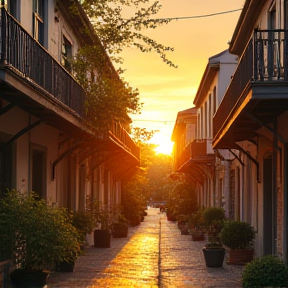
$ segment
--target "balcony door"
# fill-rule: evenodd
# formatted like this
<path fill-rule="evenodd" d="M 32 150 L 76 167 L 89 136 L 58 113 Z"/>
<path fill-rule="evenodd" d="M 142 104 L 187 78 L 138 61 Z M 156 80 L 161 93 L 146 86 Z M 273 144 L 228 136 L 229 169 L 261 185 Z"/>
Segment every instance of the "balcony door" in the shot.
<path fill-rule="evenodd" d="M 13 147 L 14 146 L 10 145 L 4 149 L 0 154 L 0 196 L 8 190 L 12 189 L 12 179 L 13 151 Z M 1 144 L 1 139 L 0 142 L 0 148 L 2 143 Z"/>
<path fill-rule="evenodd" d="M 43 47 L 44 45 L 44 41 L 45 37 L 44 33 L 45 33 L 44 27 L 45 21 L 45 11 L 47 11 L 46 7 L 45 6 L 45 1 L 43 0 L 33 0 L 33 36 Z"/>
<path fill-rule="evenodd" d="M 271 155 L 264 158 L 263 169 L 263 239 L 264 255 L 274 254 L 273 253 L 275 250 L 275 232 L 273 229 L 277 227 L 275 222 L 275 218 L 274 214 L 273 207 L 275 200 L 273 196 L 273 185 L 272 170 L 273 172 L 272 165 L 272 159 Z"/>

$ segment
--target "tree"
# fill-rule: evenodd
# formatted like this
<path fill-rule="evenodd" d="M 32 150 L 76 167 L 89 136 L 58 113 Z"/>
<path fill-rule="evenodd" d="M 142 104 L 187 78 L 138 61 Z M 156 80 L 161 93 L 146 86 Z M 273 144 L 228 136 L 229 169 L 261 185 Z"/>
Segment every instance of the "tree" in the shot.
<path fill-rule="evenodd" d="M 173 213 L 176 217 L 182 214 L 184 215 L 188 215 L 192 214 L 196 212 L 198 208 L 197 203 L 197 196 L 195 190 L 195 183 L 187 180 L 185 181 L 176 183 L 175 187 L 172 189 L 169 195 L 167 206 L 171 213 Z"/>
<path fill-rule="evenodd" d="M 113 61 L 122 62 L 123 60 L 118 55 L 127 47 L 133 47 L 138 49 L 143 52 L 150 52 L 152 51 L 158 53 L 163 61 L 170 66 L 175 67 L 177 66 L 167 59 L 166 53 L 169 51 L 173 51 L 173 48 L 163 45 L 140 32 L 146 29 L 154 29 L 164 24 L 167 24 L 171 21 L 167 19 L 158 19 L 154 17 L 162 7 L 159 3 L 159 1 L 149 0 L 83 0 L 80 1 L 83 8 L 91 20 L 93 26 L 105 49 L 112 58 Z"/>
<path fill-rule="evenodd" d="M 120 68 L 116 72 L 109 59 L 116 63 L 123 63 L 123 59 L 118 55 L 127 47 L 135 47 L 144 52 L 149 52 L 153 51 L 159 54 L 163 61 L 173 68 L 177 66 L 167 59 L 166 53 L 174 48 L 167 47 L 148 37 L 142 33 L 142 30 L 149 29 L 154 29 L 160 25 L 167 24 L 170 20 L 154 19 L 150 18 L 156 15 L 162 7 L 158 1 L 144 0 L 80 0 L 79 2 L 91 21 L 93 29 L 96 33 L 96 38 L 90 26 L 83 29 L 82 33 L 94 38 L 94 43 L 87 45 L 83 45 L 79 50 L 75 60 L 72 65 L 75 76 L 86 92 L 86 113 L 88 122 L 102 132 L 106 132 L 113 121 L 120 122 L 127 128 L 132 121 L 128 115 L 140 113 L 143 104 L 139 101 L 139 93 L 138 89 L 133 88 L 120 76 L 124 71 Z M 70 8 L 72 14 L 79 15 L 79 3 L 75 0 Z M 133 16 L 127 18 L 124 12 L 128 9 L 134 11 Z"/>

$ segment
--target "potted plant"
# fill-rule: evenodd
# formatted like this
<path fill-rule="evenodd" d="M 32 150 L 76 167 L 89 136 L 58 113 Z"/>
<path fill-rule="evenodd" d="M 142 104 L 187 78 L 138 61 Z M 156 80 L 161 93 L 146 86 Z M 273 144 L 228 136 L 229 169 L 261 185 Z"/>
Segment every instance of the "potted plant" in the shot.
<path fill-rule="evenodd" d="M 190 233 L 192 236 L 192 241 L 204 241 L 205 231 L 204 226 L 203 215 L 203 211 L 202 209 L 198 209 L 197 211 L 189 216 L 188 223 L 189 227 L 191 227 L 190 232 Z"/>
<path fill-rule="evenodd" d="M 214 207 L 205 208 L 202 215 L 204 225 L 206 229 L 208 243 L 203 247 L 202 251 L 204 256 L 205 262 L 207 267 L 222 267 L 225 255 L 225 249 L 219 241 L 219 234 L 224 225 L 225 213 L 222 208 Z"/>
<path fill-rule="evenodd" d="M 123 214 L 119 214 L 118 218 L 118 222 L 114 222 L 112 226 L 112 234 L 114 238 L 123 238 L 127 237 L 128 233 L 128 226 L 127 222 L 128 222 L 126 218 L 125 218 Z"/>
<path fill-rule="evenodd" d="M 242 265 L 252 261 L 254 256 L 253 241 L 255 238 L 255 231 L 253 227 L 249 223 L 245 222 L 237 221 L 225 221 L 224 226 L 219 235 L 221 243 L 227 247 L 229 253 L 228 264 L 237 264 Z"/>
<path fill-rule="evenodd" d="M 219 242 L 218 236 L 220 232 L 224 225 L 225 216 L 225 212 L 224 209 L 216 207 L 209 207 L 204 209 L 202 214 L 203 220 L 204 225 L 206 230 L 207 238 L 208 241 L 211 241 L 209 238 L 212 238 L 212 243 L 213 242 L 217 241 Z"/>
<path fill-rule="evenodd" d="M 222 244 L 218 242 L 209 242 L 202 248 L 203 256 L 204 254 L 205 263 L 207 267 L 222 267 L 224 261 L 225 253 L 225 248 L 223 248 Z"/>
<path fill-rule="evenodd" d="M 8 191 L 4 197 L 0 198 L 0 236 L 0 249 L 8 251 L 6 253 L 12 261 L 14 268 L 10 275 L 11 281 L 13 287 L 43 287 L 46 283 L 50 270 L 54 268 L 55 263 L 63 261 L 75 261 L 79 250 L 78 233 L 71 223 L 71 218 L 67 210 L 63 208 L 49 206 L 45 200 L 40 200 L 32 193 L 29 195 L 22 195 L 16 191 Z"/>
<path fill-rule="evenodd" d="M 258 287 L 288 287 L 288 268 L 286 264 L 280 259 L 275 256 L 269 255 L 263 256 L 265 257 L 254 259 L 252 262 L 247 264 L 244 268 L 242 276 L 242 282 L 243 288 Z"/>
<path fill-rule="evenodd" d="M 181 214 L 177 216 L 177 224 L 179 231 L 180 229 L 181 235 L 188 235 L 189 233 L 188 220 L 188 216 L 189 215 Z"/>
<path fill-rule="evenodd" d="M 82 247 L 84 244 L 86 239 L 86 235 L 91 233 L 95 227 L 95 221 L 92 213 L 90 212 L 92 211 L 73 211 L 72 214 L 72 225 L 75 227 L 79 234 L 81 244 L 83 244 Z"/>
<path fill-rule="evenodd" d="M 105 206 L 98 202 L 94 202 L 93 205 L 93 216 L 95 220 L 95 223 L 98 223 L 101 227 L 94 230 L 94 246 L 97 248 L 110 248 L 111 244 L 111 234 L 109 222 L 109 212 L 108 210 Z"/>
<path fill-rule="evenodd" d="M 72 211 L 71 214 L 72 224 L 76 229 L 78 233 L 78 236 L 79 246 L 82 251 L 85 247 L 86 235 L 92 232 L 94 227 L 94 222 L 93 215 L 89 212 L 91 211 Z M 71 260 L 67 261 L 61 261 L 56 263 L 56 267 L 54 268 L 58 271 L 65 272 L 73 272 L 74 270 L 75 265 L 75 261 Z M 76 261 L 76 256 L 75 259 Z"/>

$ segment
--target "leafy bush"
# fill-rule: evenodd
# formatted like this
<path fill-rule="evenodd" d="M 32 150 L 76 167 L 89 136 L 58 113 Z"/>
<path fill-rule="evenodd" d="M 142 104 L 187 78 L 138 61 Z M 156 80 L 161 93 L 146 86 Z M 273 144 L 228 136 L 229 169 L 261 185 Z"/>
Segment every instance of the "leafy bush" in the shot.
<path fill-rule="evenodd" d="M 189 220 L 188 221 L 189 227 L 199 227 L 204 226 L 203 214 L 203 210 L 201 209 L 199 209 L 193 213 L 189 216 Z"/>
<path fill-rule="evenodd" d="M 74 211 L 72 214 L 72 225 L 76 228 L 79 233 L 80 237 L 80 241 L 84 241 L 87 233 L 88 234 L 91 233 L 95 227 L 94 219 L 92 213 L 91 213 L 88 211 Z"/>
<path fill-rule="evenodd" d="M 243 271 L 242 278 L 243 288 L 268 287 L 288 287 L 288 268 L 283 262 L 283 261 L 276 257 L 271 255 L 267 255 L 259 259 L 255 259 L 250 263 L 245 266 Z"/>
<path fill-rule="evenodd" d="M 225 221 L 224 226 L 219 235 L 222 244 L 232 249 L 237 249 L 244 250 L 253 247 L 253 241 L 255 238 L 255 231 L 253 227 L 249 224 L 245 222 L 237 221 Z"/>
<path fill-rule="evenodd" d="M 18 268 L 29 270 L 49 270 L 53 268 L 56 262 L 67 261 L 74 261 L 77 257 L 79 249 L 78 241 L 79 235 L 71 223 L 71 216 L 65 208 L 55 207 L 47 205 L 46 201 L 37 199 L 35 195 L 22 195 L 16 191 L 10 191 L 4 197 L 0 199 L 0 250 L 1 256 L 5 250 L 4 257 L 12 260 L 14 265 Z"/>
<path fill-rule="evenodd" d="M 210 208 L 205 208 L 203 212 L 203 217 L 204 223 L 206 226 L 210 226 L 216 221 L 221 221 L 225 219 L 225 213 L 223 209 L 222 208 L 214 207 L 208 207 Z"/>

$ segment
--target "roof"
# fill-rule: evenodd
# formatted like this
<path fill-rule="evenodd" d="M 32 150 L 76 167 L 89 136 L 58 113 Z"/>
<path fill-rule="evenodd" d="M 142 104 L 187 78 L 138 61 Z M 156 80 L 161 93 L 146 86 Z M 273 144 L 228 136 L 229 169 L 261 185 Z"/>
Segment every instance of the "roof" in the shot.
<path fill-rule="evenodd" d="M 256 24 L 261 11 L 266 4 L 267 6 L 267 1 L 259 0 L 245 0 L 244 6 L 237 23 L 230 43 L 229 49 L 229 53 L 241 56 L 248 43 Z"/>
<path fill-rule="evenodd" d="M 199 86 L 194 100 L 193 103 L 198 109 L 201 105 L 203 97 L 206 97 L 207 94 L 216 74 L 220 67 L 220 63 L 222 63 L 224 59 L 223 57 L 227 54 L 229 53 L 227 49 L 213 56 L 208 59 L 208 64 L 207 64 Z"/>

